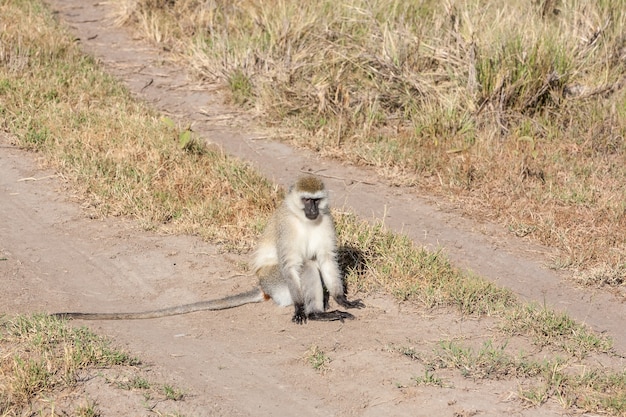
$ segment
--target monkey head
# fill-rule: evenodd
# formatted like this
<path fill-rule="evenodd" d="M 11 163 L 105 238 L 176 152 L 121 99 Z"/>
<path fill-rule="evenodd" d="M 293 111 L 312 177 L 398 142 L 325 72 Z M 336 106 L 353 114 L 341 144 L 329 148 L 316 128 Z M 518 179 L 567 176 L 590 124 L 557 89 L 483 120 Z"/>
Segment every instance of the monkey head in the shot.
<path fill-rule="evenodd" d="M 303 212 L 307 220 L 317 220 L 320 214 L 327 214 L 328 210 L 328 194 L 322 181 L 316 177 L 309 175 L 300 177 L 290 189 L 288 196 L 290 205 L 293 211 Z"/>

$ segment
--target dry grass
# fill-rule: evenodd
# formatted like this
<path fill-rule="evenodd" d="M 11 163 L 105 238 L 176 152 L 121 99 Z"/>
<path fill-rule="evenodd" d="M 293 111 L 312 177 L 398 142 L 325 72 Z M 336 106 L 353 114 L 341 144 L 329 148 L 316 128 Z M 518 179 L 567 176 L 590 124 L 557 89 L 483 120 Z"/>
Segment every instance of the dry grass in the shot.
<path fill-rule="evenodd" d="M 0 413 L 2 417 L 25 416 L 95 416 L 102 415 L 97 402 L 80 388 L 88 381 L 98 380 L 98 384 L 128 391 L 132 390 L 141 391 L 141 395 L 137 395 L 137 410 L 147 410 L 145 403 L 149 399 L 160 404 L 149 407 L 156 415 L 164 415 L 159 408 L 169 400 L 180 401 L 183 397 L 182 391 L 169 385 L 147 380 L 145 370 L 138 359 L 131 357 L 128 353 L 114 347 L 108 339 L 97 335 L 84 327 L 76 328 L 64 321 L 45 315 L 0 317 Z M 108 404 L 101 404 L 105 409 Z"/>
<path fill-rule="evenodd" d="M 27 410 L 31 413 L 48 413 L 55 416 L 54 403 L 45 398 L 52 393 L 75 387 L 85 372 L 89 370 L 114 366 L 133 366 L 140 364 L 138 360 L 130 357 L 127 353 L 112 348 L 109 341 L 92 333 L 85 328 L 72 329 L 69 325 L 51 317 L 34 315 L 30 317 L 18 316 L 11 318 L 2 317 L 0 321 L 0 347 L 3 353 L 0 359 L 0 415 L 5 416 L 24 415 Z"/>
<path fill-rule="evenodd" d="M 623 416 L 626 405 L 626 373 L 622 371 L 600 371 L 594 366 L 577 366 L 575 370 L 562 357 L 539 358 L 524 352 L 514 351 L 505 343 L 499 344 L 487 338 L 480 346 L 468 347 L 456 341 L 449 340 L 440 342 L 438 347 L 431 353 L 418 352 L 412 347 L 391 345 L 391 349 L 413 360 L 423 363 L 426 370 L 425 377 L 416 379 L 418 385 L 430 381 L 436 381 L 439 386 L 447 386 L 447 380 L 439 376 L 447 369 L 458 369 L 464 377 L 474 380 L 505 380 L 515 378 L 524 380 L 518 388 L 518 398 L 532 406 L 538 406 L 552 399 L 558 402 L 563 408 L 580 411 L 587 410 L 594 412 Z"/>
<path fill-rule="evenodd" d="M 328 156 L 375 167 L 393 182 L 416 185 L 434 194 L 445 195 L 470 215 L 499 221 L 517 235 L 530 237 L 560 250 L 554 267 L 579 269 L 600 268 L 619 270 L 626 262 L 626 145 L 624 139 L 626 131 L 626 39 L 622 33 L 626 22 L 626 1 L 564 2 L 559 0 L 462 2 L 356 0 L 299 2 L 292 0 L 217 2 L 149 0 L 119 0 L 121 21 L 134 23 L 146 36 L 175 50 L 199 76 L 219 82 L 230 88 L 234 101 L 255 108 L 270 123 L 299 133 L 285 137 Z"/>

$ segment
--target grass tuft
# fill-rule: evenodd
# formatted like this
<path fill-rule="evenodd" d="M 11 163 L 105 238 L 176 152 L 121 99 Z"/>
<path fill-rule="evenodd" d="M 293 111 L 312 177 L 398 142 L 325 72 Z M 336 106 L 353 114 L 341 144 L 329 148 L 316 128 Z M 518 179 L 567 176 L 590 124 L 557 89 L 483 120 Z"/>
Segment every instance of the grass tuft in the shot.
<path fill-rule="evenodd" d="M 134 366 L 140 364 L 139 360 L 130 356 L 126 353 L 111 347 L 110 342 L 85 328 L 71 328 L 66 322 L 44 315 L 1 317 L 0 322 L 0 346 L 3 352 L 0 362 L 0 410 L 10 413 L 23 409 L 35 399 L 40 399 L 53 390 L 76 387 L 81 370 L 97 368 L 106 368 L 117 365 Z"/>
<path fill-rule="evenodd" d="M 305 354 L 305 359 L 311 366 L 314 370 L 321 374 L 324 374 L 330 369 L 329 365 L 331 360 L 324 351 L 322 351 L 319 347 L 314 345 L 309 348 Z"/>

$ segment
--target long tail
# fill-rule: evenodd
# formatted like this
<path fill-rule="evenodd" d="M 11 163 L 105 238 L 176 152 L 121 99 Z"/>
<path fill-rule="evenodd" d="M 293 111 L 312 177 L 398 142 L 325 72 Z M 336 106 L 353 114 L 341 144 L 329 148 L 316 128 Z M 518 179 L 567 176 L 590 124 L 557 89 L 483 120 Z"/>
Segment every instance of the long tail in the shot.
<path fill-rule="evenodd" d="M 118 313 L 94 313 L 68 312 L 54 313 L 50 316 L 65 319 L 102 320 L 146 319 L 157 318 L 190 313 L 192 312 L 212 310 L 222 310 L 240 306 L 245 304 L 254 303 L 265 301 L 267 297 L 263 291 L 259 289 L 255 289 L 247 292 L 214 300 L 204 301 L 161 309 L 140 312 Z"/>

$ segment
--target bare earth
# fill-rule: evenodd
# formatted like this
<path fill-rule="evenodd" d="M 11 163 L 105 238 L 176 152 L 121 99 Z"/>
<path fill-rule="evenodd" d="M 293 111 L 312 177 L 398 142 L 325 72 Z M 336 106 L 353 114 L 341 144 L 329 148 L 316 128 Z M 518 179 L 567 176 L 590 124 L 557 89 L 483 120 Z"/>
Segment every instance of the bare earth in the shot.
<path fill-rule="evenodd" d="M 490 332 L 490 320 L 469 320 L 447 311 L 428 312 L 397 303 L 383 295 L 365 298 L 367 308 L 355 312 L 357 320 L 341 323 L 309 323 L 301 327 L 291 324 L 292 310 L 265 303 L 219 312 L 207 312 L 154 320 L 83 323 L 107 336 L 145 361 L 149 379 L 169 383 L 187 393 L 183 401 L 162 401 L 151 412 L 140 393 L 120 390 L 96 375 L 85 384 L 84 394 L 95 400 L 103 416 L 151 415 L 177 411 L 186 416 L 428 416 L 552 416 L 566 413 L 555 400 L 531 409 L 517 398 L 518 381 L 464 380 L 457 371 L 436 371 L 445 381 L 446 387 L 417 386 L 412 378 L 424 376 L 424 366 L 392 350 L 393 346 L 412 347 L 428 355 L 442 339 L 480 340 Z M 375 173 L 329 161 L 266 140 L 245 116 L 223 106 L 212 88 L 195 83 L 180 69 L 164 64 L 159 51 L 110 23 L 108 5 L 74 0 L 50 0 L 51 5 L 70 26 L 87 52 L 97 57 L 135 93 L 168 115 L 194 121 L 194 130 L 228 152 L 250 161 L 270 178 L 283 185 L 300 171 L 324 169 L 334 205 L 349 207 L 366 218 L 383 218 L 390 228 L 406 233 L 420 244 L 443 248 L 454 262 L 515 291 L 523 299 L 546 303 L 613 337 L 617 351 L 626 352 L 626 308 L 621 298 L 601 291 L 579 290 L 543 266 L 551 251 L 521 240 L 514 240 L 496 225 L 474 223 L 415 195 L 416 190 L 388 187 Z M 240 275 L 237 265 L 247 258 L 220 254 L 218 248 L 190 236 L 167 236 L 141 231 L 133 221 L 121 219 L 92 220 L 72 197 L 72 192 L 55 173 L 39 169 L 35 155 L 13 148 L 9 137 L 0 135 L 0 260 L 0 277 L 0 314 L 65 311 L 126 311 L 168 306 L 232 294 L 255 286 L 255 277 Z M 318 346 L 331 360 L 325 373 L 316 371 L 305 359 L 311 346 Z"/>

